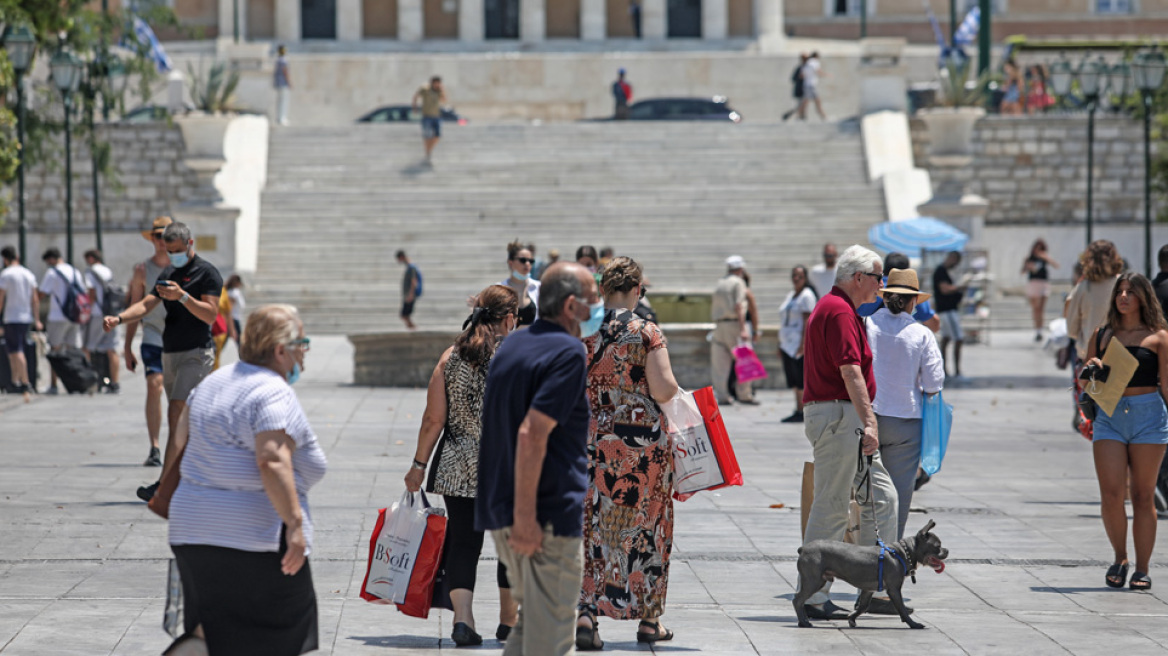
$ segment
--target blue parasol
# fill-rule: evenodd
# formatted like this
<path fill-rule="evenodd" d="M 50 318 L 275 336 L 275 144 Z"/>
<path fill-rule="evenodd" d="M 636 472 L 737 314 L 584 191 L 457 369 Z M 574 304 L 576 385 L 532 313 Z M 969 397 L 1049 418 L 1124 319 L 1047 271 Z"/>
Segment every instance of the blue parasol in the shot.
<path fill-rule="evenodd" d="M 962 250 L 969 238 L 965 233 L 937 219 L 929 217 L 893 222 L 884 222 L 876 225 L 869 229 L 868 236 L 870 243 L 884 252 L 898 252 L 910 255 L 918 254 L 924 251 L 947 251 Z"/>

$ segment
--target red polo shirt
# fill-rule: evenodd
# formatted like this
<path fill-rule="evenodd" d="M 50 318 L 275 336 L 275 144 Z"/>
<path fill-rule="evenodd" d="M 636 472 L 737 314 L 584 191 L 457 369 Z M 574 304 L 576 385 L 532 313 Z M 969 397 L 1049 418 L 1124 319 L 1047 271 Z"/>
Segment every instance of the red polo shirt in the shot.
<path fill-rule="evenodd" d="M 872 370 L 872 352 L 869 345 L 863 319 L 857 315 L 856 310 L 848 296 L 837 286 L 833 286 L 831 292 L 820 299 L 811 314 L 804 339 L 804 402 L 843 400 L 851 400 L 839 368 L 844 365 L 853 364 L 859 365 L 868 390 L 869 399 L 875 399 L 876 385 Z"/>

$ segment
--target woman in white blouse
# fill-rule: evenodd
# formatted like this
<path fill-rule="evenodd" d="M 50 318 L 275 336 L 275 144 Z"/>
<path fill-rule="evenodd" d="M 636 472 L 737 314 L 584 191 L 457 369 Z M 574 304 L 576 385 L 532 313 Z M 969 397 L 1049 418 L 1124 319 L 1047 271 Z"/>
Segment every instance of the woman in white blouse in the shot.
<path fill-rule="evenodd" d="M 803 343 L 806 324 L 818 299 L 816 291 L 808 283 L 808 273 L 806 267 L 797 264 L 792 270 L 791 276 L 794 289 L 788 295 L 780 307 L 781 326 L 779 333 L 779 350 L 788 387 L 792 389 L 795 395 L 796 407 L 793 414 L 783 419 L 781 423 L 803 423 L 803 372 L 804 358 Z"/>
<path fill-rule="evenodd" d="M 212 373 L 191 393 L 175 438 L 186 445 L 181 457 L 181 480 L 169 504 L 169 540 L 183 582 L 185 635 L 177 642 L 204 640 L 210 654 L 298 655 L 318 648 L 317 606 L 308 559 L 313 543 L 313 525 L 306 492 L 323 478 L 328 463 L 291 385 L 299 376 L 310 344 L 294 306 L 269 304 L 249 316 L 242 339 L 241 361 Z"/>
<path fill-rule="evenodd" d="M 886 286 L 879 292 L 885 305 L 866 320 L 868 337 L 873 356 L 873 367 L 877 390 L 873 408 L 877 416 L 881 457 L 898 493 L 898 530 L 895 540 L 903 537 L 911 502 L 916 474 L 920 460 L 923 394 L 935 394 L 943 388 L 944 374 L 941 354 L 932 331 L 913 320 L 912 313 L 916 304 L 928 299 L 931 295 L 920 292 L 917 274 L 913 269 L 894 269 L 889 273 Z"/>

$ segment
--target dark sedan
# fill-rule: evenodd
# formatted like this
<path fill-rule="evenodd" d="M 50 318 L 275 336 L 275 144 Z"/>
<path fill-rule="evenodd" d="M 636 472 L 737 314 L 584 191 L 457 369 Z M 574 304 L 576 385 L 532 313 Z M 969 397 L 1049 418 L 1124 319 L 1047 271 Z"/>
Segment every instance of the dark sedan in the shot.
<path fill-rule="evenodd" d="M 356 120 L 359 122 L 376 123 L 399 122 L 419 122 L 421 118 L 420 110 L 413 110 L 410 105 L 392 105 L 375 109 Z M 459 125 L 467 125 L 467 119 L 461 117 L 452 109 L 444 107 L 441 111 L 441 121 L 455 122 Z"/>
<path fill-rule="evenodd" d="M 654 98 L 636 102 L 629 107 L 629 120 L 674 120 L 727 121 L 738 123 L 742 120 L 741 115 L 729 107 L 726 97 L 715 96 L 709 97 L 675 98 Z"/>

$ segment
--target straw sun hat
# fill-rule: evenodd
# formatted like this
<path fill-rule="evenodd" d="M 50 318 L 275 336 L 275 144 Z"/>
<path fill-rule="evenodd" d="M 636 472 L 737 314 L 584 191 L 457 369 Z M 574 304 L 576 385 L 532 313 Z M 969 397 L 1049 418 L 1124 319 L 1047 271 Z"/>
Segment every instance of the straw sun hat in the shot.
<path fill-rule="evenodd" d="M 911 295 L 916 295 L 918 304 L 931 298 L 931 294 L 921 292 L 917 274 L 914 269 L 892 269 L 889 273 L 884 287 L 877 292 L 882 296 L 888 293 Z"/>

